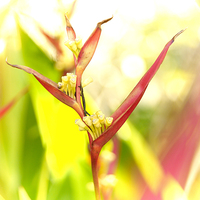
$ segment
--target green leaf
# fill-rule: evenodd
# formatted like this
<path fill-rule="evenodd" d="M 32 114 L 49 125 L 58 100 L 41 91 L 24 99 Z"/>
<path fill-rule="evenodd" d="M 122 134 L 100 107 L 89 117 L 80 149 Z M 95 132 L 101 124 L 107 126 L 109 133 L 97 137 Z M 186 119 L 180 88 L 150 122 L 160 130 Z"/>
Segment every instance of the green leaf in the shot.
<path fill-rule="evenodd" d="M 69 170 L 66 176 L 63 180 L 59 180 L 52 182 L 52 183 L 49 188 L 49 191 L 47 200 L 52 200 L 56 199 L 63 200 L 72 200 L 70 199 L 76 200 L 85 199 L 87 196 L 87 200 L 93 200 L 95 195 L 93 190 L 91 190 L 88 186 L 88 185 L 93 184 L 92 181 L 92 176 L 90 166 L 89 164 L 82 160 L 79 160 L 74 167 Z"/>
<path fill-rule="evenodd" d="M 43 144 L 46 148 L 46 155 L 47 163 L 52 174 L 56 178 L 60 178 L 65 175 L 65 174 L 69 168 L 74 163 L 77 158 L 85 156 L 86 144 L 85 138 L 86 132 L 80 132 L 75 124 L 75 119 L 79 118 L 78 114 L 74 110 L 60 102 L 56 99 L 50 94 L 43 89 L 43 93 L 35 88 L 32 93 L 32 97 L 40 130 Z"/>
<path fill-rule="evenodd" d="M 43 145 L 45 146 L 46 150 L 45 154 L 48 166 L 54 178 L 60 178 L 65 175 L 66 172 L 76 159 L 81 156 L 84 156 L 86 147 L 85 146 L 85 132 L 79 132 L 77 127 L 74 122 L 78 116 L 75 111 L 63 104 L 57 100 L 50 94 L 42 88 L 42 86 L 38 84 L 36 80 L 31 79 L 32 87 L 31 92 L 31 96 L 33 103 L 41 135 Z M 23 30 L 19 26 L 22 46 L 22 50 L 25 64 L 30 67 L 42 73 L 48 77 L 52 79 L 57 79 L 59 73 L 53 68 L 53 63 L 44 53 Z"/>
<path fill-rule="evenodd" d="M 44 151 L 39 133 L 35 116 L 33 108 L 30 97 L 28 102 L 25 119 L 27 119 L 28 120 L 24 121 L 25 127 L 23 137 L 22 153 L 21 164 L 21 185 L 25 188 L 29 195 L 32 200 L 36 199 L 36 195 L 37 193 L 40 176 L 41 166 L 44 159 Z"/>
<path fill-rule="evenodd" d="M 35 70 L 49 78 L 55 81 L 57 81 L 59 76 L 59 72 L 55 70 L 54 65 L 54 63 L 41 49 L 29 36 L 21 27 L 18 23 L 18 27 L 20 35 L 22 48 L 23 60 L 24 58 L 25 65 Z"/>
<path fill-rule="evenodd" d="M 26 94 L 25 97 L 21 98 L 18 102 L 0 121 L 0 180 L 1 190 L 2 194 L 5 199 L 17 199 L 18 193 L 18 189 L 20 182 L 21 177 L 20 170 L 20 161 L 22 152 L 21 152 L 23 145 L 23 133 L 25 122 L 26 121 L 24 111 L 26 108 L 27 98 Z M 1 62 L 0 85 L 0 90 L 2 95 L 0 98 L 0 104 L 7 102 L 15 96 L 21 89 L 25 87 L 24 82 L 22 81 L 24 77 L 14 70 L 14 72 L 5 62 L 5 58 L 1 57 L 0 62 Z M 20 51 L 16 51 L 13 48 L 13 41 L 11 45 L 8 41 L 5 53 L 6 55 L 10 54 L 15 55 L 20 59 Z M 9 53 L 7 50 L 9 48 Z"/>
<path fill-rule="evenodd" d="M 19 190 L 19 200 L 31 200 L 26 191 L 23 187 L 20 187 Z"/>

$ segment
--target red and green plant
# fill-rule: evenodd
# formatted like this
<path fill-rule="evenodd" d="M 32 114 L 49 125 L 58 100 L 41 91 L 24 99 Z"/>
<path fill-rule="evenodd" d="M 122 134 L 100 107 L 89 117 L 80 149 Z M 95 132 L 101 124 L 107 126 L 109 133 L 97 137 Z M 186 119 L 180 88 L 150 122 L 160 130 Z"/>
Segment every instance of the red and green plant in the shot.
<path fill-rule="evenodd" d="M 44 76 L 35 70 L 26 66 L 10 64 L 7 60 L 7 62 L 10 66 L 21 69 L 35 77 L 45 89 L 49 91 L 53 96 L 63 103 L 72 108 L 77 112 L 81 119 L 76 120 L 76 124 L 78 125 L 80 130 L 84 130 L 88 132 L 90 150 L 92 171 L 95 190 L 96 199 L 100 200 L 101 198 L 98 175 L 99 165 L 98 160 L 101 150 L 106 143 L 112 139 L 134 110 L 140 101 L 146 90 L 150 82 L 162 63 L 170 46 L 183 31 L 183 30 L 176 34 L 166 45 L 154 63 L 144 75 L 124 101 L 114 113 L 110 117 L 106 117 L 100 110 L 91 115 L 86 110 L 86 106 L 87 100 L 84 96 L 84 83 L 82 80 L 82 76 L 94 54 L 99 41 L 102 29 L 101 26 L 111 20 L 113 18 L 110 18 L 98 23 L 95 29 L 83 46 L 80 39 L 77 39 L 75 32 L 70 23 L 69 19 L 66 16 L 66 27 L 68 37 L 68 41 L 65 44 L 73 53 L 75 69 L 75 74 L 68 73 L 66 76 L 62 76 L 62 82 L 56 83 L 50 79 Z"/>

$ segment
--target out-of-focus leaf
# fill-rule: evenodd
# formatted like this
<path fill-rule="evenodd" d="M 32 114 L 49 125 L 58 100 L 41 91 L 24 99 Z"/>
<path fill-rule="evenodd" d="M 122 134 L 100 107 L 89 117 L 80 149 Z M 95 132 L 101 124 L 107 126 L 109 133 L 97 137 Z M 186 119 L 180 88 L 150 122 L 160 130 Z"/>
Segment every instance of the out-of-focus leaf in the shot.
<path fill-rule="evenodd" d="M 21 167 L 21 184 L 25 189 L 28 193 L 30 197 L 32 200 L 36 199 L 37 192 L 39 183 L 41 178 L 40 177 L 42 172 L 40 172 L 42 167 L 42 163 L 44 159 L 44 149 L 42 146 L 42 144 L 34 112 L 32 103 L 30 98 L 28 98 L 28 102 L 27 107 L 25 119 L 27 119 L 28 120 L 24 121 L 25 125 L 23 137 L 23 145 L 21 146 L 22 150 Z"/>
<path fill-rule="evenodd" d="M 40 170 L 40 174 L 38 187 L 36 200 L 47 200 L 47 196 L 49 183 L 49 174 L 48 169 L 46 164 L 46 160 L 44 159 L 43 158 L 43 163 Z"/>
<path fill-rule="evenodd" d="M 41 90 L 37 91 L 36 87 L 32 93 L 32 97 L 41 133 L 43 144 L 46 148 L 46 157 L 48 165 L 53 175 L 57 178 L 61 178 L 66 172 L 69 166 L 72 166 L 72 163 L 79 157 L 84 156 L 85 148 L 86 150 L 85 143 L 86 145 L 85 138 L 85 132 L 80 132 L 75 124 L 75 119 L 79 118 L 78 114 L 74 110 L 58 101 L 53 98 L 50 94 L 45 91 L 42 92 Z"/>
<path fill-rule="evenodd" d="M 162 190 L 162 200 L 188 200 L 187 197 L 186 193 L 185 192 L 178 182 L 172 177 L 168 177 L 165 184 L 164 188 Z"/>
<path fill-rule="evenodd" d="M 1 195 L 0 196 L 0 200 L 5 200 Z"/>
<path fill-rule="evenodd" d="M 116 177 L 118 181 L 114 189 L 114 193 L 116 197 L 116 198 L 123 199 L 130 199 L 139 200 L 144 186 L 145 185 L 143 180 L 134 160 L 134 158 L 126 139 L 125 138 L 126 137 L 132 133 L 133 132 L 129 129 L 130 127 L 125 123 L 122 129 L 122 131 L 120 130 L 119 132 L 120 138 L 123 138 L 120 142 L 121 143 L 120 148 L 120 153 L 119 162 L 117 166 L 116 173 Z"/>
<path fill-rule="evenodd" d="M 79 160 L 74 167 L 69 170 L 66 176 L 63 180 L 52 181 L 52 182 L 49 187 L 49 191 L 47 200 L 52 200 L 56 199 L 63 200 L 72 200 L 70 199 L 76 200 L 85 199 L 89 200 L 93 200 L 94 198 L 94 190 L 91 190 L 89 186 L 92 181 L 92 177 L 91 170 L 89 164 L 84 161 L 80 160 Z"/>
<path fill-rule="evenodd" d="M 157 192 L 159 188 L 164 176 L 163 171 L 158 159 L 153 152 L 149 146 L 145 141 L 137 130 L 132 126 L 131 127 L 130 123 L 125 125 L 119 130 L 120 134 L 123 138 L 123 133 L 127 135 L 128 136 L 126 142 L 130 148 L 133 156 L 138 167 L 144 179 L 153 192 Z"/>
<path fill-rule="evenodd" d="M 18 199 L 18 188 L 20 184 L 21 178 L 20 168 L 22 152 L 23 144 L 23 132 L 25 124 L 25 114 L 27 99 L 27 95 L 26 95 L 18 101 L 6 115 L 0 120 L 0 191 L 5 199 Z M 24 84 L 25 82 L 24 76 L 19 74 L 18 72 L 14 72 L 6 65 L 4 55 L 8 56 L 12 54 L 16 56 L 19 61 L 20 59 L 20 50 L 12 47 L 16 44 L 13 40 L 7 40 L 5 51 L 1 54 L 0 59 L 1 64 L 0 66 L 1 70 L 0 75 L 0 86 L 1 94 L 0 101 L 5 103 L 10 101 L 17 93 L 15 93 L 29 84 Z"/>
<path fill-rule="evenodd" d="M 195 158 L 195 153 L 199 147 L 200 141 L 200 125 L 199 121 L 200 117 L 200 103 L 199 105 L 200 99 L 200 85 L 199 83 L 200 77 L 198 72 L 197 76 L 194 82 L 185 104 L 182 108 L 181 112 L 176 115 L 174 126 L 170 128 L 168 126 L 168 133 L 166 137 L 166 135 L 162 135 L 163 138 L 165 138 L 165 142 L 162 148 L 160 159 L 165 174 L 170 174 L 174 179 L 182 188 L 186 187 L 187 180 L 189 179 L 189 175 L 191 168 L 193 159 Z M 145 197 L 147 197 L 151 192 L 146 190 Z M 167 132 L 162 130 L 163 133 Z M 169 186 L 169 190 L 171 189 Z"/>
<path fill-rule="evenodd" d="M 57 81 L 59 80 L 59 72 L 54 69 L 54 65 L 53 61 L 48 58 L 47 56 L 35 43 L 27 34 L 21 27 L 22 26 L 18 25 L 21 41 L 23 58 L 26 65 L 31 68 L 46 76 L 47 77 L 52 80 Z"/>
<path fill-rule="evenodd" d="M 85 132 L 79 132 L 77 127 L 74 122 L 78 115 L 75 111 L 55 99 L 40 86 L 37 81 L 32 79 L 32 86 L 31 95 L 33 103 L 41 134 L 43 144 L 46 148 L 46 157 L 48 166 L 51 172 L 55 178 L 61 178 L 66 172 L 72 164 L 78 157 L 83 156 L 86 148 L 85 145 Z M 23 55 L 26 65 L 43 73 L 48 74 L 48 77 L 52 77 L 55 80 L 59 73 L 54 70 L 53 64 L 49 59 L 21 28 L 20 32 L 23 51 Z"/>
<path fill-rule="evenodd" d="M 56 38 L 52 36 L 46 32 L 45 31 L 43 28 L 38 25 L 39 27 L 39 29 L 41 32 L 46 38 L 54 47 L 56 50 L 58 55 L 60 55 L 64 52 L 63 51 L 60 45 L 60 41 L 59 38 Z"/>
<path fill-rule="evenodd" d="M 23 187 L 20 187 L 19 190 L 19 200 L 31 200 L 26 191 Z"/>
<path fill-rule="evenodd" d="M 189 200 L 199 200 L 200 198 L 200 192 L 199 188 L 200 184 L 200 173 L 199 171 L 198 175 L 193 183 L 188 196 Z"/>
<path fill-rule="evenodd" d="M 13 107 L 11 106 L 15 106 L 14 105 L 28 90 L 28 88 L 23 89 L 17 96 L 16 96 L 11 100 L 13 101 L 10 101 L 7 105 L 0 109 L 0 118 L 1 118 Z"/>
<path fill-rule="evenodd" d="M 163 149 L 161 156 L 161 161 L 164 169 L 166 173 L 170 173 L 179 183 L 183 188 L 185 187 L 189 174 L 192 163 L 195 156 L 195 153 L 199 147 L 200 141 L 200 112 L 199 113 L 200 107 L 200 78 L 199 71 L 195 80 L 188 97 L 187 101 L 181 111 L 177 117 L 176 122 L 170 133 L 167 138 L 166 145 Z"/>

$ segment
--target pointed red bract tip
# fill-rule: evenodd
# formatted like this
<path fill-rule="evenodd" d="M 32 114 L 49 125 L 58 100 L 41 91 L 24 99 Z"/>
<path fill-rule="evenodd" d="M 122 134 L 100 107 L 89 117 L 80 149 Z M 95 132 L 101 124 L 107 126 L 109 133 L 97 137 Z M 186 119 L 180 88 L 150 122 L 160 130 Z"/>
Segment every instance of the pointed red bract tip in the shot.
<path fill-rule="evenodd" d="M 68 37 L 69 40 L 74 41 L 76 39 L 76 35 L 74 30 L 73 27 L 72 27 L 70 22 L 66 14 L 65 15 L 66 25 L 66 29 Z"/>
<path fill-rule="evenodd" d="M 66 26 L 70 28 L 71 27 L 72 27 L 70 22 L 67 16 L 67 14 L 65 14 Z"/>
<path fill-rule="evenodd" d="M 83 46 L 79 54 L 78 58 L 78 62 L 76 70 L 76 74 L 78 75 L 78 74 L 82 75 L 83 72 L 89 63 L 93 56 L 96 49 L 97 45 L 98 44 L 101 33 L 101 25 L 111 20 L 113 17 L 110 18 L 105 20 L 104 20 L 98 23 L 95 29 L 90 36 Z"/>
<path fill-rule="evenodd" d="M 114 17 L 112 15 L 112 17 L 102 21 L 97 24 L 97 27 L 101 28 L 101 25 L 108 22 L 109 21 Z"/>
<path fill-rule="evenodd" d="M 186 28 L 182 30 L 177 33 L 172 39 L 174 41 L 176 41 L 174 40 L 188 28 Z"/>

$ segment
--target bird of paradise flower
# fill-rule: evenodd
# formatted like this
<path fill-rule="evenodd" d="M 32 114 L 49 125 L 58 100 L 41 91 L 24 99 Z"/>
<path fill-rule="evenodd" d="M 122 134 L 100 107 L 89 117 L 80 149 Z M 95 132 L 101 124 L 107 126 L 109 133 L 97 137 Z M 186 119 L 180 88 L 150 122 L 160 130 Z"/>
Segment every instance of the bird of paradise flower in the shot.
<path fill-rule="evenodd" d="M 62 81 L 58 83 L 58 84 L 34 70 L 26 66 L 10 64 L 6 59 L 7 64 L 13 67 L 24 70 L 26 72 L 33 75 L 43 86 L 47 90 L 56 98 L 68 106 L 72 107 L 79 115 L 81 119 L 76 120 L 76 124 L 78 125 L 80 130 L 84 130 L 88 133 L 90 148 L 92 170 L 96 199 L 99 200 L 101 199 L 98 176 L 97 164 L 99 155 L 102 148 L 117 132 L 120 128 L 123 125 L 139 103 L 147 88 L 149 83 L 161 65 L 165 57 L 170 46 L 175 40 L 184 30 L 179 32 L 167 43 L 154 63 L 144 75 L 117 110 L 109 117 L 107 117 L 100 111 L 98 111 L 92 115 L 88 114 L 85 107 L 85 102 L 83 90 L 84 84 L 82 81 L 82 74 L 88 65 L 94 54 L 102 32 L 101 25 L 111 20 L 112 18 L 104 20 L 98 23 L 95 29 L 83 46 L 82 41 L 77 38 L 74 30 L 70 23 L 69 19 L 65 15 L 66 21 L 66 31 L 67 29 L 68 41 L 64 44 L 73 52 L 75 67 L 75 74 L 68 74 L 62 77 Z"/>

